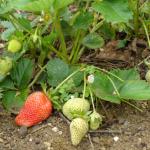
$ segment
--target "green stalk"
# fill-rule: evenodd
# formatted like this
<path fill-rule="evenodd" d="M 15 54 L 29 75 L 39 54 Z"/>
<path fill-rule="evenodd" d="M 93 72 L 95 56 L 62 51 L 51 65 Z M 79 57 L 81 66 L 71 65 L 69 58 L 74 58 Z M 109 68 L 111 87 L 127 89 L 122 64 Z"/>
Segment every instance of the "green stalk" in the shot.
<path fill-rule="evenodd" d="M 73 57 L 71 61 L 72 64 L 76 63 L 79 59 L 79 55 L 82 54 L 80 52 L 82 51 L 83 52 L 84 49 L 80 49 L 82 38 L 83 40 L 83 34 L 80 33 L 78 40 L 78 42 L 74 53 Z"/>
<path fill-rule="evenodd" d="M 149 35 L 148 30 L 144 21 L 141 20 L 142 24 L 144 28 L 147 39 L 148 45 L 150 49 L 150 39 Z"/>
<path fill-rule="evenodd" d="M 99 29 L 103 24 L 104 20 L 103 20 L 99 22 L 92 28 L 91 33 L 93 33 Z"/>
<path fill-rule="evenodd" d="M 55 88 L 55 92 L 66 82 L 72 77 L 76 74 L 81 71 L 84 71 L 85 69 L 86 68 L 81 68 L 75 71 L 71 74 L 64 80 Z"/>
<path fill-rule="evenodd" d="M 74 54 L 73 58 L 71 62 L 73 64 L 77 62 L 78 57 L 80 50 L 81 43 L 79 42 L 76 48 L 76 50 Z"/>
<path fill-rule="evenodd" d="M 126 103 L 136 109 L 141 112 L 142 112 L 144 111 L 131 103 L 123 99 L 121 100 Z"/>
<path fill-rule="evenodd" d="M 134 14 L 134 25 L 135 35 L 137 36 L 138 35 L 139 27 L 139 0 L 136 0 L 136 8 Z"/>
<path fill-rule="evenodd" d="M 63 55 L 63 54 L 56 49 L 56 48 L 51 45 L 49 45 L 50 50 L 54 52 L 57 56 L 61 58 L 65 61 L 66 61 L 66 57 L 64 56 Z"/>
<path fill-rule="evenodd" d="M 82 47 L 80 50 L 76 59 L 76 62 L 78 62 L 85 49 L 85 47 Z"/>
<path fill-rule="evenodd" d="M 34 78 L 34 79 L 28 86 L 28 88 L 31 88 L 35 83 L 38 79 L 42 72 L 45 70 L 46 66 L 47 65 L 43 66 L 40 70 L 36 75 Z"/>
<path fill-rule="evenodd" d="M 81 30 L 80 30 L 78 31 L 77 32 L 77 33 L 74 44 L 73 45 L 73 46 L 70 56 L 69 60 L 71 61 L 72 60 L 76 50 L 76 48 L 78 44 L 80 36 Z"/>
<path fill-rule="evenodd" d="M 89 90 L 91 99 L 93 110 L 94 111 L 96 111 L 94 103 L 93 95 L 91 90 L 89 86 Z"/>
<path fill-rule="evenodd" d="M 84 71 L 84 84 L 83 95 L 83 99 L 85 99 L 86 87 L 86 75 Z"/>
<path fill-rule="evenodd" d="M 39 63 L 42 67 L 44 62 L 44 61 L 46 57 L 46 51 L 43 51 L 43 49 L 41 49 L 40 56 L 38 58 L 38 65 Z"/>
<path fill-rule="evenodd" d="M 62 30 L 60 22 L 60 17 L 58 12 L 57 15 L 55 17 L 55 28 L 57 31 L 59 35 L 61 43 L 60 47 L 61 47 L 63 53 L 66 58 L 67 61 L 68 59 L 67 50 L 64 36 Z"/>
<path fill-rule="evenodd" d="M 103 69 L 96 67 L 95 68 L 110 75 L 118 79 L 119 81 L 124 82 L 124 80 L 112 73 L 104 69 Z"/>
<path fill-rule="evenodd" d="M 113 86 L 116 93 L 119 98 L 120 96 L 119 92 L 115 84 L 112 79 L 108 76 L 106 77 L 109 79 Z"/>

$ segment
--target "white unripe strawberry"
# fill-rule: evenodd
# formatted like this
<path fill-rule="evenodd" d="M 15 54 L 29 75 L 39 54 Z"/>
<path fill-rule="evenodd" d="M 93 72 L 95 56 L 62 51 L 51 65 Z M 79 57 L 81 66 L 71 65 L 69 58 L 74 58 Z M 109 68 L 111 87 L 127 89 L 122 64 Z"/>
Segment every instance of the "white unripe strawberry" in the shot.
<path fill-rule="evenodd" d="M 98 112 L 94 111 L 90 116 L 90 129 L 95 130 L 97 130 L 100 126 L 102 123 L 102 117 Z"/>
<path fill-rule="evenodd" d="M 70 131 L 72 144 L 75 146 L 79 144 L 88 131 L 89 130 L 89 126 L 87 121 L 81 118 L 75 118 L 77 119 L 73 119 L 70 125 Z"/>
<path fill-rule="evenodd" d="M 90 105 L 88 101 L 82 98 L 75 98 L 68 100 L 64 105 L 62 110 L 64 115 L 69 119 L 71 120 L 76 116 L 83 116 L 89 111 L 90 107 Z"/>

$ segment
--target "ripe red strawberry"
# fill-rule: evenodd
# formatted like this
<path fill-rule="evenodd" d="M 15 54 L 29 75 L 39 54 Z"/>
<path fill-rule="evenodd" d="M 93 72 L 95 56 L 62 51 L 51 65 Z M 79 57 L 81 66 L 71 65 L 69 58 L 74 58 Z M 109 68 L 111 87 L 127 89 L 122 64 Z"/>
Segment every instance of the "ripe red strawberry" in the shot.
<path fill-rule="evenodd" d="M 20 111 L 18 115 L 15 119 L 16 124 L 20 126 L 24 126 L 29 127 L 37 124 L 46 119 L 51 115 L 52 111 L 52 106 L 51 102 L 46 95 L 42 92 L 35 92 L 31 94 L 30 94 L 27 99 L 24 106 Z"/>

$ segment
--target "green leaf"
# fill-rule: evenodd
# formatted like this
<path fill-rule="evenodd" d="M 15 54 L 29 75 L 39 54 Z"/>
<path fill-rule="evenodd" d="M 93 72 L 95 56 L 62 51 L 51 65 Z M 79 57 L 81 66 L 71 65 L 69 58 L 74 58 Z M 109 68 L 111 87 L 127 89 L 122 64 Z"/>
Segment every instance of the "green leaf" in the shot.
<path fill-rule="evenodd" d="M 0 87 L 0 101 L 2 99 L 3 95 L 2 91 L 3 93 L 3 91 Z"/>
<path fill-rule="evenodd" d="M 7 41 L 12 34 L 15 30 L 15 29 L 12 23 L 8 21 L 0 21 L 0 25 L 4 27 L 2 28 L 5 28 L 5 30 L 1 33 L 0 38 L 5 41 Z"/>
<path fill-rule="evenodd" d="M 76 19 L 74 23 L 74 28 L 79 29 L 83 29 L 84 30 L 88 29 L 88 27 L 92 24 L 93 20 L 93 15 L 89 12 L 81 12 L 76 18 Z"/>
<path fill-rule="evenodd" d="M 23 28 L 27 30 L 31 30 L 32 28 L 30 21 L 28 19 L 21 17 L 23 18 L 18 18 L 18 20 L 17 20 Z"/>
<path fill-rule="evenodd" d="M 55 10 L 57 10 L 65 7 L 74 2 L 74 0 L 60 0 L 62 1 L 58 0 L 54 0 L 53 6 Z"/>
<path fill-rule="evenodd" d="M 43 46 L 48 47 L 48 45 L 53 44 L 53 43 L 56 39 L 57 37 L 57 33 L 56 32 L 52 32 L 48 35 L 44 36 L 41 38 Z"/>
<path fill-rule="evenodd" d="M 73 79 L 75 85 L 78 86 L 79 86 L 84 79 L 84 73 L 85 72 L 81 71 L 77 73 L 70 79 Z M 70 69 L 69 74 L 73 73 L 74 72 L 80 68 L 82 66 L 71 66 Z"/>
<path fill-rule="evenodd" d="M 111 73 L 118 77 L 118 78 L 115 77 L 111 75 L 109 75 L 112 80 L 114 83 L 118 91 L 121 86 L 122 88 L 122 86 L 126 81 L 133 80 L 140 80 L 140 78 L 139 74 L 136 69 L 137 68 L 134 68 L 126 70 L 114 69 L 109 72 Z M 119 77 L 120 79 L 121 80 L 118 79 Z"/>
<path fill-rule="evenodd" d="M 37 1 L 38 0 L 34 1 L 36 0 L 32 1 L 27 0 L 29 1 L 25 0 L 28 1 L 23 5 L 17 6 L 17 10 L 18 9 L 26 11 L 37 12 L 45 11 L 49 11 L 52 6 L 54 0 L 39 0 Z M 20 1 L 22 0 L 18 0 Z"/>
<path fill-rule="evenodd" d="M 124 99 L 131 100 L 150 100 L 150 87 L 149 83 L 145 82 L 147 81 L 141 80 L 134 80 L 130 81 L 126 81 L 120 89 L 119 91 L 120 93 L 120 97 Z"/>
<path fill-rule="evenodd" d="M 105 74 L 101 73 L 102 72 L 98 72 L 93 76 L 95 76 L 94 81 L 91 85 L 90 83 L 91 87 L 91 88 L 95 95 L 96 96 L 99 98 L 110 102 L 119 104 L 120 102 L 120 98 L 115 94 L 113 93 L 115 93 L 114 86 L 113 88 L 112 84 Z"/>
<path fill-rule="evenodd" d="M 49 85 L 54 86 L 56 86 L 61 82 L 68 76 L 69 72 L 69 68 L 68 64 L 67 64 L 61 60 L 57 58 L 50 60 L 47 65 L 47 67 L 48 81 Z"/>
<path fill-rule="evenodd" d="M 147 14 L 150 14 L 150 1 L 146 1 L 141 8 L 141 11 Z"/>
<path fill-rule="evenodd" d="M 140 76 L 137 70 L 137 68 L 133 68 L 129 69 L 123 69 L 125 70 L 115 69 L 111 70 L 110 72 L 114 74 L 120 78 L 125 81 L 128 80 L 140 80 Z"/>
<path fill-rule="evenodd" d="M 115 77 L 114 78 L 111 74 L 110 77 L 118 88 L 119 89 L 122 85 L 123 83 L 127 81 L 130 80 L 140 80 L 140 76 L 136 68 L 132 68 L 127 70 L 114 69 L 110 71 L 111 73 L 117 76 L 124 81 L 124 82 L 122 82 Z"/>
<path fill-rule="evenodd" d="M 82 42 L 83 45 L 87 47 L 92 49 L 101 48 L 104 44 L 104 40 L 101 36 L 96 33 L 91 33 L 86 36 L 84 38 Z"/>
<path fill-rule="evenodd" d="M 126 46 L 127 42 L 127 40 L 119 40 L 117 46 L 118 49 L 123 48 Z"/>
<path fill-rule="evenodd" d="M 7 0 L 7 2 L 3 2 L 0 6 L 0 14 L 4 14 L 12 11 L 16 9 L 20 8 L 24 6 L 28 3 L 32 1 L 33 0 L 12 0 L 14 1 L 10 0 Z"/>
<path fill-rule="evenodd" d="M 18 92 L 14 91 L 8 91 L 4 92 L 3 98 L 2 102 L 5 108 L 10 111 L 19 111 L 20 109 L 23 105 L 28 95 L 29 91 L 28 89 L 25 89 Z"/>
<path fill-rule="evenodd" d="M 2 81 L 0 83 L 0 88 L 7 89 L 13 89 L 11 90 L 15 89 L 13 81 L 8 77 L 7 77 Z"/>
<path fill-rule="evenodd" d="M 33 66 L 34 64 L 32 60 L 25 58 L 24 58 L 20 60 L 12 70 L 11 75 L 11 77 L 15 84 L 20 89 L 26 88 L 28 84 L 32 77 L 33 70 Z"/>
<path fill-rule="evenodd" d="M 131 19 L 132 19 L 132 12 L 129 10 L 128 1 L 124 0 L 104 0 L 100 2 L 99 1 L 92 4 L 92 8 L 96 11 L 102 14 L 103 16 L 106 20 L 108 22 L 114 23 L 127 22 Z"/>

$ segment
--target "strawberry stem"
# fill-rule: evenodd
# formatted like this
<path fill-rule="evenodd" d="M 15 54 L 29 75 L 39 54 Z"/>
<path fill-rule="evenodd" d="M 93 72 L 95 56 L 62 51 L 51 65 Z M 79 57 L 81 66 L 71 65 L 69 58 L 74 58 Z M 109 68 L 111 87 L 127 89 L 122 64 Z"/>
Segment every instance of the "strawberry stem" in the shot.
<path fill-rule="evenodd" d="M 91 100 L 93 108 L 93 111 L 96 111 L 94 103 L 93 95 L 90 87 L 89 88 L 89 89 Z"/>
<path fill-rule="evenodd" d="M 34 79 L 28 86 L 28 88 L 31 88 L 35 83 L 38 79 L 42 72 L 45 70 L 46 66 L 47 65 L 43 66 L 40 70 L 36 75 Z"/>
<path fill-rule="evenodd" d="M 86 86 L 86 75 L 84 71 L 84 84 L 83 95 L 83 99 L 85 99 Z"/>
<path fill-rule="evenodd" d="M 56 87 L 54 91 L 56 92 L 60 87 L 72 77 L 76 74 L 81 71 L 84 71 L 85 69 L 86 68 L 81 68 L 75 71 L 71 74 L 65 79 Z"/>

